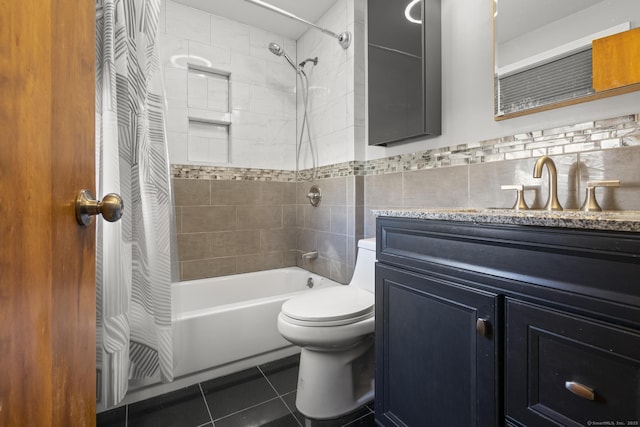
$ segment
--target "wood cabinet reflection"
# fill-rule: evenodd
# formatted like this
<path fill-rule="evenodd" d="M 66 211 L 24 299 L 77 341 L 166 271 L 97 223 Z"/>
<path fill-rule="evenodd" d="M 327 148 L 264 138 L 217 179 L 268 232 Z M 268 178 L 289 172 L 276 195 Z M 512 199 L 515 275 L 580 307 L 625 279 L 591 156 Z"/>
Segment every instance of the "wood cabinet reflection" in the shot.
<path fill-rule="evenodd" d="M 490 0 L 493 12 L 495 83 L 495 119 L 500 120 L 629 92 L 640 89 L 640 83 L 633 81 L 610 86 L 601 91 L 593 82 L 595 70 L 594 55 L 591 42 L 625 32 L 638 26 L 640 19 L 640 10 L 636 0 L 564 0 L 560 2 L 553 0 Z M 640 60 L 640 49 L 628 49 L 616 52 L 620 61 L 628 66 Z"/>

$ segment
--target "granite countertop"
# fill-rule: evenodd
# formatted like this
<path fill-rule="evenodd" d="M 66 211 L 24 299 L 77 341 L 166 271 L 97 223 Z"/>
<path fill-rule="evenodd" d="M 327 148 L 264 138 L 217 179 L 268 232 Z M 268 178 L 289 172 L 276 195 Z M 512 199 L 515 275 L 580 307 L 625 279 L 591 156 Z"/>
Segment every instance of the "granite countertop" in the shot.
<path fill-rule="evenodd" d="M 482 223 L 524 225 L 598 230 L 633 232 L 640 232 L 640 211 L 616 211 L 586 212 L 574 210 L 557 211 L 531 210 L 518 211 L 510 209 L 456 208 L 434 208 L 432 209 L 375 209 L 371 211 L 376 217 L 394 217 L 416 219 L 455 221 Z"/>

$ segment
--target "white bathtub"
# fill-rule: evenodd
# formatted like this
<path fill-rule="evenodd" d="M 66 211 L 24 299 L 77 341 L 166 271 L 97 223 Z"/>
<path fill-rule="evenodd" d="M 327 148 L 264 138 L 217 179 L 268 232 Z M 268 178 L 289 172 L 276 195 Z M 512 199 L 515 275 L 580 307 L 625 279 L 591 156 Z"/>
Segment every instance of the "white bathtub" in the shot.
<path fill-rule="evenodd" d="M 297 267 L 279 269 L 174 283 L 172 291 L 174 319 L 174 348 L 175 378 L 189 375 L 260 356 L 261 363 L 269 359 L 269 353 L 274 353 L 274 359 L 280 357 L 278 351 L 292 345 L 281 337 L 277 330 L 277 316 L 284 301 L 297 294 L 340 284 Z M 307 287 L 307 279 L 312 277 L 314 284 L 312 288 Z"/>

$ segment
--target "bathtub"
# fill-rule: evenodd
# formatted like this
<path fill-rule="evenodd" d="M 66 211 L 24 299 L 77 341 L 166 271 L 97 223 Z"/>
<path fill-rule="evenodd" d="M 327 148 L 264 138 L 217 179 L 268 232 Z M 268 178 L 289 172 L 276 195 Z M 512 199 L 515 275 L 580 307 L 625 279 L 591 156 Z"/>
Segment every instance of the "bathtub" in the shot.
<path fill-rule="evenodd" d="M 239 361 L 256 359 L 261 363 L 281 357 L 283 348 L 291 348 L 290 355 L 298 350 L 281 337 L 277 329 L 277 316 L 283 303 L 291 297 L 302 293 L 340 284 L 297 267 L 279 269 L 173 283 L 172 291 L 174 322 L 174 374 L 176 378 L 211 370 L 231 364 L 246 367 L 247 363 L 238 365 Z M 309 277 L 313 282 L 313 288 L 306 287 Z"/>

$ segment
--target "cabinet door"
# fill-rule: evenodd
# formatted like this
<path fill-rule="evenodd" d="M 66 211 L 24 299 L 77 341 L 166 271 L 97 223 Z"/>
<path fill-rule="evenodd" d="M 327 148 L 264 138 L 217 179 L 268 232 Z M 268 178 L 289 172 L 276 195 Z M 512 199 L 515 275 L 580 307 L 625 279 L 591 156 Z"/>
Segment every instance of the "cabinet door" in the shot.
<path fill-rule="evenodd" d="M 468 288 L 450 281 L 407 272 L 379 264 L 376 269 L 376 419 L 379 424 L 391 426 L 496 426 L 499 399 L 496 398 L 498 371 L 496 367 L 498 350 L 497 295 Z M 478 333 L 478 319 L 484 320 L 484 337 Z"/>
<path fill-rule="evenodd" d="M 524 425 L 535 426 L 637 425 L 640 420 L 640 336 L 638 332 L 539 306 L 509 299 L 506 304 L 506 389 L 505 396 L 507 417 Z"/>

